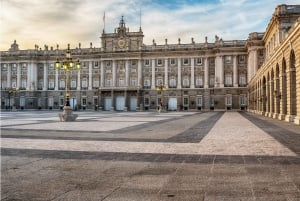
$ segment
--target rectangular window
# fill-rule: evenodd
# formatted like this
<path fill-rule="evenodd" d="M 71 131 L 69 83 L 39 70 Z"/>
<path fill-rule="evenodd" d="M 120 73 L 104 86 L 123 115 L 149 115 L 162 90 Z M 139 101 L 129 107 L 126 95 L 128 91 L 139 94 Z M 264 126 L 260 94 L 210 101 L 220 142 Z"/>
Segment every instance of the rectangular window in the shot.
<path fill-rule="evenodd" d="M 130 83 L 131 86 L 137 86 L 137 79 L 135 78 L 131 78 Z"/>
<path fill-rule="evenodd" d="M 158 78 L 157 80 L 156 78 L 156 86 L 162 86 L 163 84 L 163 79 L 162 78 Z"/>
<path fill-rule="evenodd" d="M 231 106 L 232 104 L 232 96 L 226 96 L 226 104 L 227 106 Z"/>
<path fill-rule="evenodd" d="M 214 81 L 214 76 L 211 76 L 209 82 L 210 87 L 214 87 L 215 79 Z"/>
<path fill-rule="evenodd" d="M 174 78 L 170 78 L 169 83 L 169 87 L 171 88 L 175 88 L 176 86 L 176 79 Z"/>
<path fill-rule="evenodd" d="M 145 106 L 149 106 L 150 102 L 149 98 L 147 97 L 145 97 L 144 100 L 144 104 Z"/>
<path fill-rule="evenodd" d="M 183 104 L 184 106 L 188 106 L 189 105 L 189 101 L 188 97 L 184 97 L 183 100 Z"/>
<path fill-rule="evenodd" d="M 246 75 L 244 74 L 240 74 L 239 77 L 239 85 L 242 86 L 246 86 Z"/>
<path fill-rule="evenodd" d="M 99 79 L 94 79 L 93 82 L 93 87 L 95 88 L 99 87 Z"/>
<path fill-rule="evenodd" d="M 150 80 L 149 79 L 145 79 L 144 82 L 144 87 L 150 87 Z"/>
<path fill-rule="evenodd" d="M 85 106 L 86 106 L 87 102 L 86 97 L 83 97 L 82 100 L 82 105 Z"/>
<path fill-rule="evenodd" d="M 189 59 L 185 58 L 183 60 L 183 64 L 186 65 L 190 64 L 189 63 Z"/>
<path fill-rule="evenodd" d="M 26 79 L 22 79 L 21 83 L 21 87 L 22 89 L 26 89 L 27 81 Z"/>
<path fill-rule="evenodd" d="M 132 66 L 136 66 L 136 60 L 132 60 L 131 63 Z"/>
<path fill-rule="evenodd" d="M 245 104 L 246 106 L 246 98 L 243 94 L 241 97 L 240 95 L 240 105 L 244 106 Z"/>
<path fill-rule="evenodd" d="M 82 81 L 82 86 L 81 84 L 82 88 L 87 88 L 88 86 L 87 78 L 83 78 Z"/>
<path fill-rule="evenodd" d="M 125 82 L 124 78 L 119 78 L 118 82 L 118 86 L 123 87 L 121 86 L 125 86 Z"/>
<path fill-rule="evenodd" d="M 76 88 L 76 80 L 72 79 L 71 82 L 71 86 L 69 86 L 73 89 Z"/>
<path fill-rule="evenodd" d="M 197 97 L 197 104 L 198 108 L 200 106 L 202 106 L 202 95 L 201 97 Z"/>
<path fill-rule="evenodd" d="M 144 60 L 144 64 L 145 66 L 149 66 L 150 65 L 150 61 L 151 60 L 148 59 Z"/>
<path fill-rule="evenodd" d="M 99 68 L 99 62 L 98 61 L 94 61 L 94 68 Z"/>
<path fill-rule="evenodd" d="M 49 79 L 48 85 L 49 89 L 54 89 L 54 79 Z"/>
<path fill-rule="evenodd" d="M 245 56 L 244 55 L 240 55 L 239 58 L 239 63 L 245 63 Z"/>
<path fill-rule="evenodd" d="M 162 59 L 158 59 L 157 61 L 157 65 L 160 66 L 162 66 Z"/>
<path fill-rule="evenodd" d="M 197 77 L 196 80 L 196 87 L 203 87 L 203 77 Z"/>
<path fill-rule="evenodd" d="M 197 58 L 196 61 L 197 66 L 198 65 L 202 65 L 202 58 Z"/>
<path fill-rule="evenodd" d="M 53 102 L 54 104 L 53 97 L 48 97 L 48 105 L 49 107 L 53 107 Z"/>
<path fill-rule="evenodd" d="M 227 73 L 226 75 L 225 73 L 225 86 L 230 87 L 232 86 L 232 74 L 231 73 Z"/>
<path fill-rule="evenodd" d="M 62 106 L 64 105 L 64 97 L 60 97 L 59 100 L 59 105 Z"/>
<path fill-rule="evenodd" d="M 111 79 L 106 79 L 105 81 L 105 85 L 106 87 L 110 87 L 111 85 Z"/>
<path fill-rule="evenodd" d="M 61 81 L 60 79 L 59 87 L 60 89 L 64 89 L 65 87 L 65 80 L 63 78 Z"/>
<path fill-rule="evenodd" d="M 82 62 L 82 68 L 88 68 L 88 62 Z"/>
<path fill-rule="evenodd" d="M 176 63 L 175 59 L 173 58 L 171 58 L 170 61 L 170 65 L 175 65 Z"/>
<path fill-rule="evenodd" d="M 55 64 L 51 63 L 48 68 L 50 69 L 48 70 L 54 70 L 54 65 Z"/>
<path fill-rule="evenodd" d="M 225 63 L 232 63 L 232 56 L 225 56 Z"/>
<path fill-rule="evenodd" d="M 184 78 L 183 81 L 183 87 L 185 88 L 189 87 L 189 79 L 188 78 Z"/>
<path fill-rule="evenodd" d="M 38 84 L 38 89 L 41 90 L 42 89 L 44 84 L 43 79 L 39 79 Z"/>

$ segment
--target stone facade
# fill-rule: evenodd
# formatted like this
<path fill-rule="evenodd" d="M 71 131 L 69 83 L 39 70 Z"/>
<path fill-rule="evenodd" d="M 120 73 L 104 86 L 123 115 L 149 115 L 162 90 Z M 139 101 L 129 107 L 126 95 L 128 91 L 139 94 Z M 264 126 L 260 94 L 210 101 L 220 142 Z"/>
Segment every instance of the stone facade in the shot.
<path fill-rule="evenodd" d="M 251 33 L 247 43 L 248 49 L 263 49 L 266 53 L 266 57 L 263 61 L 262 65 L 257 66 L 253 65 L 247 66 L 254 75 L 248 84 L 249 90 L 249 103 L 248 107 L 250 111 L 261 114 L 266 116 L 300 124 L 300 6 L 293 6 L 281 5 L 276 8 L 272 18 L 264 34 Z"/>
<path fill-rule="evenodd" d="M 160 105 L 169 110 L 244 110 L 259 111 L 253 104 L 253 86 L 256 81 L 261 79 L 259 74 L 271 58 L 266 48 L 276 49 L 272 45 L 266 46 L 267 41 L 271 44 L 280 39 L 276 44 L 280 46 L 284 43 L 290 44 L 286 38 L 294 36 L 296 41 L 299 34 L 299 26 L 297 27 L 297 15 L 293 14 L 289 23 L 281 23 L 280 34 L 271 40 L 273 26 L 278 25 L 270 23 L 265 33 L 250 33 L 248 40 L 239 40 L 225 41 L 215 35 L 215 41 L 211 43 L 205 38 L 202 43 L 198 43 L 192 38 L 190 44 L 182 44 L 179 38 L 177 44 L 168 44 L 167 38 L 164 44 L 158 44 L 153 40 L 152 45 L 144 45 L 143 40 L 143 33 L 141 28 L 135 32 L 130 31 L 126 25 L 123 16 L 113 34 L 103 31 L 101 38 L 102 48 L 96 48 L 91 44 L 89 48 L 82 48 L 80 44 L 71 51 L 73 59 L 80 59 L 81 65 L 81 71 L 72 71 L 70 77 L 70 84 L 71 94 L 70 101 L 72 109 L 94 109 L 123 111 L 128 110 L 134 111 L 141 110 L 155 110 Z M 8 51 L 2 51 L 1 70 L 1 109 L 10 109 L 13 105 L 18 109 L 60 109 L 64 106 L 65 85 L 66 87 L 64 71 L 56 70 L 54 66 L 56 59 L 64 56 L 66 50 L 46 46 L 42 49 L 37 46 L 30 50 L 20 50 L 15 41 Z M 295 69 L 299 64 L 299 51 L 294 48 L 295 62 Z M 279 10 L 290 6 L 283 5 L 276 8 L 275 14 Z M 293 96 L 287 96 L 289 101 L 294 100 Z M 291 105 L 297 108 L 295 101 Z M 293 47 L 298 47 L 292 40 Z M 297 11 L 300 6 L 294 6 Z M 289 25 L 294 32 L 289 31 Z M 286 16 L 291 16 L 288 12 Z M 286 57 L 286 62 L 290 61 Z"/>

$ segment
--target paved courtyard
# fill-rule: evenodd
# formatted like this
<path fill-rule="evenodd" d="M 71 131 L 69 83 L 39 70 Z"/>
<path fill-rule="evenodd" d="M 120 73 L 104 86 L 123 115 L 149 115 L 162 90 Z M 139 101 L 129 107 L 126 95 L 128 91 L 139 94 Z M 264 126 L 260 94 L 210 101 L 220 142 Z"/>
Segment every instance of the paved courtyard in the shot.
<path fill-rule="evenodd" d="M 103 112 L 77 112 L 79 116 L 77 122 L 59 122 L 58 112 L 35 111 L 37 112 L 1 112 L 1 200 L 68 200 L 72 201 L 99 200 L 109 201 L 116 200 L 124 201 L 141 200 L 190 200 L 201 201 L 226 200 L 230 201 L 241 200 L 262 201 L 275 200 L 300 201 L 300 126 L 243 112 L 171 112 L 167 113 L 145 112 L 123 112 L 119 113 Z"/>

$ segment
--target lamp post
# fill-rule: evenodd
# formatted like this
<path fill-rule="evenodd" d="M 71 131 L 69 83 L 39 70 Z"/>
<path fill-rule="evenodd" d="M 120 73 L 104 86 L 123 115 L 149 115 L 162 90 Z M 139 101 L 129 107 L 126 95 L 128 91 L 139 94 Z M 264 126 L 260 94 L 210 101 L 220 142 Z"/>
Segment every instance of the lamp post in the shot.
<path fill-rule="evenodd" d="M 164 100 L 162 99 L 164 99 L 163 92 L 164 90 L 165 92 L 166 88 L 164 85 L 160 84 L 160 85 L 156 87 L 156 91 L 161 94 L 160 101 L 159 105 L 158 112 L 162 112 L 161 111 L 163 108 L 164 104 Z"/>
<path fill-rule="evenodd" d="M 58 57 L 55 63 L 55 66 L 57 70 L 61 70 L 65 72 L 66 79 L 65 88 L 65 104 L 63 108 L 63 113 L 59 114 L 60 120 L 63 121 L 75 121 L 75 120 L 78 116 L 79 115 L 72 114 L 72 109 L 70 106 L 70 80 L 69 78 L 71 69 L 72 70 L 80 70 L 81 66 L 79 59 L 74 63 L 71 56 L 70 44 L 68 44 L 68 50 L 67 48 L 66 54 L 62 61 L 59 61 Z"/>

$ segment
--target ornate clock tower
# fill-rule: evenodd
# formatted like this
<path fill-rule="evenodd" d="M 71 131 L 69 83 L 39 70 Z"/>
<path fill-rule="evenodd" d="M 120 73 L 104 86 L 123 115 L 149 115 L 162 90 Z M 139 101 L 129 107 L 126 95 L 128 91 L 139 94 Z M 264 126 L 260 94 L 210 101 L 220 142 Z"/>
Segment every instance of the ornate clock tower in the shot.
<path fill-rule="evenodd" d="M 115 33 L 105 33 L 105 31 L 103 31 L 101 38 L 102 47 L 105 52 L 124 51 L 138 51 L 140 50 L 142 45 L 143 45 L 143 38 L 144 36 L 141 27 L 140 28 L 138 32 L 129 32 L 129 28 L 126 27 L 123 15 L 117 28 L 115 28 Z"/>

